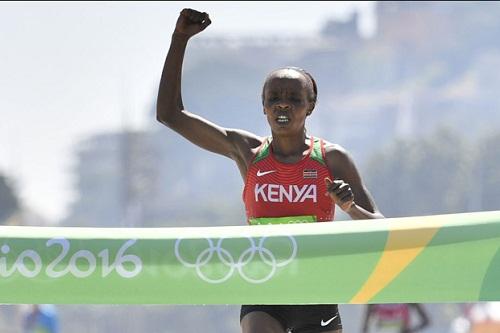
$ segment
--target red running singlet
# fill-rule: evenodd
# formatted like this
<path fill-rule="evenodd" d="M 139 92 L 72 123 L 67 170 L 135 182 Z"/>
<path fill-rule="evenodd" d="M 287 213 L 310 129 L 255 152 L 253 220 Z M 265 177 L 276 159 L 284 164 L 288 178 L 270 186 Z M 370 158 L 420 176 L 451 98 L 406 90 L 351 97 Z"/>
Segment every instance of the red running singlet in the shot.
<path fill-rule="evenodd" d="M 380 332 L 402 332 L 409 327 L 410 321 L 410 317 L 409 306 L 406 304 L 375 304 L 374 307 L 374 312 L 376 316 L 377 320 L 377 326 Z"/>
<path fill-rule="evenodd" d="M 310 147 L 306 155 L 299 162 L 291 164 L 279 162 L 273 155 L 271 143 L 271 138 L 266 139 L 260 147 L 253 159 L 248 171 L 243 192 L 243 200 L 245 205 L 248 224 L 270 224 L 333 221 L 335 205 L 329 196 L 325 195 L 327 191 L 324 178 L 334 179 L 326 166 L 324 140 L 310 137 Z"/>

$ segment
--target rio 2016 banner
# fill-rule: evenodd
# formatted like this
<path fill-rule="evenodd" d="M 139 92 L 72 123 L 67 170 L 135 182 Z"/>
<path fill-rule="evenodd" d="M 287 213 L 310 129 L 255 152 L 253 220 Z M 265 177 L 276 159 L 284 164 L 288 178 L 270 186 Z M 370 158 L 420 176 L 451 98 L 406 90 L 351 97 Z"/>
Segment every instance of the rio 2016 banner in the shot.
<path fill-rule="evenodd" d="M 117 304 L 293 304 L 320 303 L 384 303 L 500 301 L 500 211 L 363 221 L 351 221 L 309 224 L 245 226 L 237 227 L 101 229 L 96 228 L 0 227 L 0 303 Z"/>

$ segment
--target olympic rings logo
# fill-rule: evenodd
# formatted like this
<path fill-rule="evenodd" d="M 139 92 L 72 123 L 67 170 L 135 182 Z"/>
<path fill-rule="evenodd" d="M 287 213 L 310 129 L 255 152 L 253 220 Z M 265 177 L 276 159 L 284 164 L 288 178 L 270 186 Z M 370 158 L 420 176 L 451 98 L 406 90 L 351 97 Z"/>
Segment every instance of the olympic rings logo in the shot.
<path fill-rule="evenodd" d="M 295 239 L 291 236 L 283 236 L 288 238 L 291 246 L 291 254 L 285 259 L 278 259 L 265 245 L 267 237 L 262 237 L 258 243 L 252 238 L 246 237 L 250 246 L 242 252 L 236 260 L 233 256 L 227 249 L 223 247 L 224 238 L 219 239 L 216 244 L 212 239 L 205 238 L 209 246 L 196 255 L 196 259 L 190 262 L 184 258 L 180 253 L 180 245 L 183 239 L 177 239 L 175 246 L 175 254 L 177 258 L 185 267 L 194 268 L 201 279 L 209 283 L 216 284 L 225 282 L 237 271 L 243 279 L 250 283 L 258 284 L 266 282 L 272 278 L 278 268 L 286 266 L 296 257 L 297 251 L 297 244 Z M 266 266 L 268 271 L 262 277 L 258 278 L 250 276 L 243 268 L 248 265 L 253 261 L 260 260 Z M 203 267 L 210 267 L 209 263 L 216 259 L 226 267 L 227 272 L 220 277 L 208 276 L 212 274 L 203 271 Z"/>

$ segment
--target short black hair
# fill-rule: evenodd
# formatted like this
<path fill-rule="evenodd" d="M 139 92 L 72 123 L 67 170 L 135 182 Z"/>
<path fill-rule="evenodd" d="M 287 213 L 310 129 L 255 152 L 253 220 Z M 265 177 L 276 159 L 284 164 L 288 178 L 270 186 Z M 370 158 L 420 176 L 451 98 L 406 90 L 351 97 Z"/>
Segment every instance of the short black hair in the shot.
<path fill-rule="evenodd" d="M 306 77 L 311 81 L 313 90 L 309 97 L 309 101 L 315 104 L 316 104 L 317 100 L 317 85 L 315 80 L 311 74 L 305 70 L 299 67 L 291 66 L 287 66 L 289 67 L 280 68 L 272 71 L 266 78 L 264 85 L 263 84 L 261 99 L 262 97 L 262 103 L 264 103 L 264 91 L 268 80 L 271 75 L 276 72 L 282 70 L 294 70 L 300 73 Z"/>

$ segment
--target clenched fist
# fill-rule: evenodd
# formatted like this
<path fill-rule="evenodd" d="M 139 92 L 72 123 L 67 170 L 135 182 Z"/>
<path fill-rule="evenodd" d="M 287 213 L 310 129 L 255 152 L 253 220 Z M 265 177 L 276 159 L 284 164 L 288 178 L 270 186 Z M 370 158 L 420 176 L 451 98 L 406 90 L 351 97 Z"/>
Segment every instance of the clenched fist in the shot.
<path fill-rule="evenodd" d="M 182 10 L 177 21 L 176 26 L 174 33 L 184 35 L 189 38 L 202 31 L 209 25 L 212 24 L 208 14 L 204 12 L 203 13 L 195 10 L 186 8 Z"/>
<path fill-rule="evenodd" d="M 329 178 L 325 178 L 325 182 L 327 189 L 327 193 L 332 199 L 343 211 L 348 212 L 348 211 L 354 203 L 354 195 L 351 188 L 349 184 L 339 179 L 330 180 Z"/>

